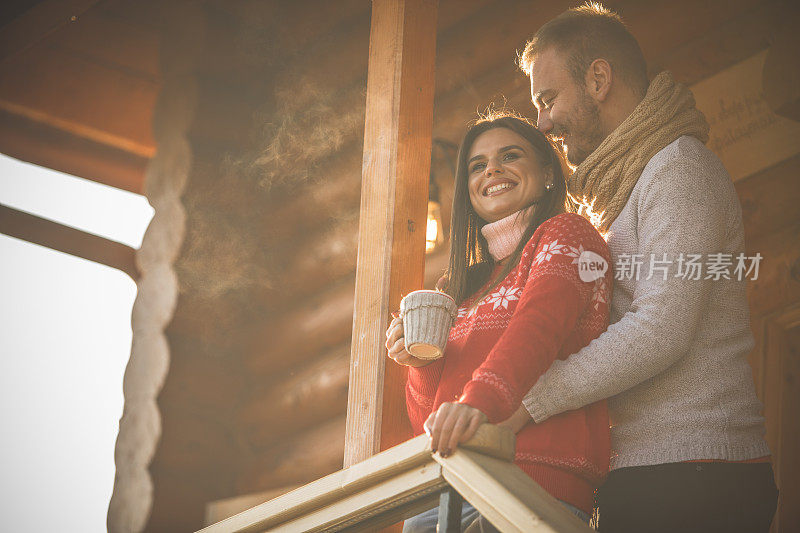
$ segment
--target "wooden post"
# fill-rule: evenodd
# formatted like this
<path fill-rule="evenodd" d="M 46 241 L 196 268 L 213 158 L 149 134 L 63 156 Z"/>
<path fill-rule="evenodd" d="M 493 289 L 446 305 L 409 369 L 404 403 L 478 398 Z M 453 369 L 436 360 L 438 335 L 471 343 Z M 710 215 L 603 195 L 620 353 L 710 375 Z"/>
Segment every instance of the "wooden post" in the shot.
<path fill-rule="evenodd" d="M 344 459 L 344 468 L 363 460 L 410 437 L 405 406 L 404 390 L 406 369 L 390 361 L 386 365 L 385 334 L 390 311 L 398 308 L 401 295 L 423 287 L 428 180 L 430 163 L 434 84 L 437 0 L 373 0 L 370 39 L 358 254 Z"/>

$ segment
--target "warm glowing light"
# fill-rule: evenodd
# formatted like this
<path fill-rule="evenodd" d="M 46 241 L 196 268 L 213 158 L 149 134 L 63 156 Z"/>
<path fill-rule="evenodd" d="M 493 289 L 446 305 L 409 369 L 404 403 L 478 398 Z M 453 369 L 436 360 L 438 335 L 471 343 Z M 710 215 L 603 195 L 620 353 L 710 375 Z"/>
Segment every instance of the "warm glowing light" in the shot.
<path fill-rule="evenodd" d="M 586 198 L 578 199 L 570 194 L 569 196 L 572 201 L 579 206 L 579 214 L 589 219 L 592 225 L 599 230 L 601 224 L 606 211 L 597 212 L 593 210 L 596 198 L 593 198 L 590 203 Z M 604 240 L 608 241 L 608 232 L 600 232 L 600 233 Z"/>
<path fill-rule="evenodd" d="M 444 242 L 443 227 L 442 223 L 441 210 L 439 203 L 435 201 L 428 201 L 428 209 L 426 231 L 426 253 L 429 253 L 433 251 Z"/>

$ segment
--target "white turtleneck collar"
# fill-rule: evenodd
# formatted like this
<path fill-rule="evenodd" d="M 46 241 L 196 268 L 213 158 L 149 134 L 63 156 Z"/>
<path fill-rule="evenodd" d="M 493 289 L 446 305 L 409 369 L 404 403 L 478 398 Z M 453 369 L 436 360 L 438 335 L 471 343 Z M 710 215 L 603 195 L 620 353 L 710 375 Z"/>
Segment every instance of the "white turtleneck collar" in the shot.
<path fill-rule="evenodd" d="M 494 222 L 488 223 L 481 228 L 481 232 L 487 241 L 490 253 L 496 262 L 501 261 L 511 255 L 516 248 L 528 224 L 530 216 L 534 210 L 529 207 L 514 213 L 504 218 Z"/>

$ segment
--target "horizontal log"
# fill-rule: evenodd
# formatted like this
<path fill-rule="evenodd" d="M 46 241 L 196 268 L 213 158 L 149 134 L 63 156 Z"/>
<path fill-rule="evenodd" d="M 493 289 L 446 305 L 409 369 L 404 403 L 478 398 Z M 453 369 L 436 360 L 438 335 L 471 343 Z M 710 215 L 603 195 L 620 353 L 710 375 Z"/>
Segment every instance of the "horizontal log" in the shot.
<path fill-rule="evenodd" d="M 175 406 L 171 403 L 159 400 L 159 408 L 161 415 L 162 426 L 157 450 L 150 466 L 155 470 L 160 468 L 192 472 L 202 475 L 212 474 L 225 477 L 234 476 L 241 454 L 230 428 L 219 421 L 206 416 L 199 411 Z"/>
<path fill-rule="evenodd" d="M 299 299 L 300 304 L 276 318 L 268 319 L 265 323 L 256 326 L 252 340 L 247 347 L 246 364 L 248 371 L 263 376 L 277 376 L 292 365 L 303 364 L 318 354 L 348 341 L 352 326 L 354 287 L 352 280 L 347 280 L 336 287 L 315 297 Z"/>
<path fill-rule="evenodd" d="M 151 130 L 151 118 L 159 87 L 158 83 L 112 69 L 56 48 L 37 48 L 26 51 L 5 64 L 0 79 L 0 109 L 68 132 L 104 144 L 144 157 L 152 157 L 156 149 Z"/>
<path fill-rule="evenodd" d="M 236 355 L 230 347 L 215 345 L 205 333 L 215 329 L 223 329 L 230 335 L 235 331 L 233 327 L 214 328 L 219 323 L 209 322 L 193 322 L 192 327 L 178 333 L 171 323 L 165 332 L 170 349 L 169 373 L 167 380 L 159 394 L 159 401 L 194 412 L 203 413 L 208 417 L 221 421 L 229 421 L 231 411 L 246 398 L 248 384 L 240 367 L 234 363 Z M 187 302 L 180 297 L 177 312 L 185 317 Z"/>
<path fill-rule="evenodd" d="M 282 282 L 284 291 L 290 294 L 309 294 L 318 291 L 329 283 L 355 271 L 357 258 L 358 242 L 358 212 L 356 208 L 352 216 L 327 230 L 312 236 L 310 242 L 298 243 L 297 253 L 289 264 Z"/>
<path fill-rule="evenodd" d="M 322 227 L 326 227 L 333 221 L 349 218 L 358 210 L 360 197 L 362 156 L 360 139 L 352 139 L 350 143 L 341 147 L 337 153 L 319 163 L 320 167 L 325 169 L 324 178 L 302 184 L 290 194 L 275 198 L 268 208 L 263 210 L 262 227 L 271 227 L 270 240 L 277 246 L 293 246 L 293 242 L 300 240 Z"/>
<path fill-rule="evenodd" d="M 54 127 L 6 112 L 0 111 L 0 152 L 20 160 L 139 194 L 143 193 L 147 158 L 75 135 Z"/>
<path fill-rule="evenodd" d="M 139 277 L 139 273 L 134 260 L 135 250 L 129 246 L 42 218 L 0 204 L 0 233 L 110 267 L 120 270 L 136 281 Z"/>
<path fill-rule="evenodd" d="M 302 304 L 286 312 L 253 327 L 250 342 L 246 345 L 244 360 L 248 371 L 258 376 L 275 376 L 291 366 L 305 363 L 319 354 L 348 341 L 351 337 L 354 290 L 353 282 L 348 279 L 333 289 L 314 298 L 304 299 Z M 431 289 L 443 273 L 449 259 L 447 249 L 426 257 L 425 279 L 424 286 Z"/>
<path fill-rule="evenodd" d="M 245 463 L 236 488 L 241 492 L 254 492 L 294 484 L 304 484 L 341 469 L 344 455 L 345 416 L 341 416 L 284 440 L 266 450 L 253 459 Z"/>
<path fill-rule="evenodd" d="M 346 415 L 350 351 L 349 343 L 334 349 L 304 367 L 295 367 L 274 379 L 268 386 L 255 391 L 235 419 L 252 449 L 261 449 L 296 432 L 308 429 L 334 417 Z"/>

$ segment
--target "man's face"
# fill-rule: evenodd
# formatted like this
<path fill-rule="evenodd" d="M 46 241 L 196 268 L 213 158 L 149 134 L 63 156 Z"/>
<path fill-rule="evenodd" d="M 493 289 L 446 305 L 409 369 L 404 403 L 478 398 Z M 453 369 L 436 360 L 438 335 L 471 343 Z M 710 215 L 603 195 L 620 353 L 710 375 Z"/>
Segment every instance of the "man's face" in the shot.
<path fill-rule="evenodd" d="M 564 144 L 569 162 L 574 165 L 578 165 L 596 149 L 604 139 L 599 110 L 596 103 L 587 93 L 585 84 L 578 84 L 568 71 L 566 62 L 557 50 L 550 48 L 541 52 L 536 56 L 531 69 L 531 94 L 533 102 L 538 111 L 537 126 L 542 132 L 562 139 Z"/>

